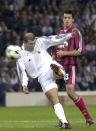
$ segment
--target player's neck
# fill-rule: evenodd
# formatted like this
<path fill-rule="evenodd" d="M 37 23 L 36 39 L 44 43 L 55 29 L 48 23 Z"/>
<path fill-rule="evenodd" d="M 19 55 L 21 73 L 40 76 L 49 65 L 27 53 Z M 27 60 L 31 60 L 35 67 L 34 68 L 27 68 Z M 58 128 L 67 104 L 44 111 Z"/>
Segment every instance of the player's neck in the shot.
<path fill-rule="evenodd" d="M 65 25 L 64 30 L 67 30 L 73 26 L 71 25 L 66 27 Z"/>
<path fill-rule="evenodd" d="M 72 26 L 68 27 L 64 27 L 64 31 L 67 32 L 71 27 Z"/>

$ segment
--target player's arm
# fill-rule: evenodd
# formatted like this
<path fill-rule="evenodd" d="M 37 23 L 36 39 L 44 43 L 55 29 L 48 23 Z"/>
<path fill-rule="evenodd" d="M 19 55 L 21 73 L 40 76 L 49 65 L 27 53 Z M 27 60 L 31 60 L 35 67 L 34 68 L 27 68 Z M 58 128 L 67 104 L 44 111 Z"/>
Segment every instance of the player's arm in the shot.
<path fill-rule="evenodd" d="M 24 85 L 23 87 L 23 91 L 25 94 L 29 94 L 29 90 L 28 90 L 27 86 Z"/>
<path fill-rule="evenodd" d="M 80 54 L 82 53 L 77 50 L 69 51 L 65 51 L 59 50 L 61 51 L 57 51 L 57 55 L 58 57 L 69 56 L 77 56 L 82 55 Z"/>
<path fill-rule="evenodd" d="M 72 50 L 74 51 L 65 52 L 66 55 L 73 56 L 77 56 L 81 55 L 81 52 L 80 52 L 76 50 Z"/>
<path fill-rule="evenodd" d="M 75 34 L 79 33 L 78 32 L 78 29 L 74 28 L 72 31 L 72 33 L 63 34 L 57 35 L 54 36 L 49 39 L 49 42 L 51 45 L 52 46 L 56 45 L 61 44 L 65 41 L 66 41 L 71 38 L 75 36 Z"/>
<path fill-rule="evenodd" d="M 84 52 L 85 48 L 84 50 L 85 46 L 85 44 L 83 40 L 82 41 L 82 36 L 80 32 L 79 31 L 77 37 L 76 35 L 77 39 L 76 37 L 75 40 L 76 46 L 79 47 L 72 51 L 64 51 L 60 50 L 62 51 L 57 51 L 57 55 L 58 57 L 69 56 L 78 56 L 84 54 L 85 50 Z"/>
<path fill-rule="evenodd" d="M 72 33 L 68 33 L 66 34 L 62 34 L 53 36 L 49 36 L 49 44 L 52 46 L 60 44 L 69 39 L 72 38 Z"/>
<path fill-rule="evenodd" d="M 42 43 L 41 47 L 44 49 L 46 49 L 52 46 L 58 45 L 63 43 L 65 41 L 75 36 L 75 35 L 78 31 L 75 27 L 72 32 L 72 33 L 63 34 L 57 35 L 53 35 L 46 37 L 41 38 L 41 40 L 40 39 L 38 40 L 43 42 L 41 42 Z M 40 41 L 39 43 L 40 45 Z"/>
<path fill-rule="evenodd" d="M 25 67 L 22 61 L 19 59 L 16 63 L 18 76 L 20 81 L 23 88 L 23 92 L 26 94 L 30 93 L 29 92 L 27 87 L 28 83 L 28 77 L 25 70 Z"/>

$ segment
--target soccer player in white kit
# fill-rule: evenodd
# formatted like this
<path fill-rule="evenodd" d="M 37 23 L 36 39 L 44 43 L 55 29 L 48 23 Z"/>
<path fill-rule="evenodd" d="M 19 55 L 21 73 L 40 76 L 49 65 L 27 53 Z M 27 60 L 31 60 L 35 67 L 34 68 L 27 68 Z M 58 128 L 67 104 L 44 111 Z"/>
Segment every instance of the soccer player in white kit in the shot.
<path fill-rule="evenodd" d="M 67 129 L 71 129 L 71 126 L 66 119 L 63 108 L 59 101 L 57 93 L 57 85 L 55 82 L 55 78 L 53 74 L 53 71 L 50 66 L 52 63 L 57 65 L 60 66 L 57 62 L 52 60 L 52 57 L 48 54 L 47 49 L 52 46 L 62 43 L 67 40 L 73 37 L 77 33 L 77 29 L 74 29 L 72 33 L 69 33 L 65 35 L 58 35 L 48 36 L 36 38 L 34 34 L 32 33 L 26 33 L 24 37 L 22 49 L 22 54 L 19 59 L 18 59 L 16 63 L 17 67 L 18 74 L 21 84 L 22 84 L 24 93 L 29 93 L 28 90 L 27 86 L 28 84 L 28 76 L 30 76 L 32 78 L 38 78 L 38 80 L 41 85 L 43 91 L 47 97 L 50 101 L 54 109 L 55 113 L 59 119 L 62 123 L 61 128 Z"/>

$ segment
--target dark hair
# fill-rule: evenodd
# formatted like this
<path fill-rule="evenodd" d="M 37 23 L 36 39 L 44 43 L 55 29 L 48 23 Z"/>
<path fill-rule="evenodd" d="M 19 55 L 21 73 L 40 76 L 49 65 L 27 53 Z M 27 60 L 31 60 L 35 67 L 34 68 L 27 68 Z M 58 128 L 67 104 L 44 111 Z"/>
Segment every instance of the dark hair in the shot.
<path fill-rule="evenodd" d="M 67 14 L 71 14 L 72 16 L 72 18 L 74 18 L 74 14 L 72 10 L 66 10 L 65 9 L 64 14 L 66 13 Z"/>
<path fill-rule="evenodd" d="M 28 42 L 30 40 L 34 41 L 35 39 L 35 35 L 32 33 L 26 33 L 24 36 L 23 40 L 24 42 Z"/>

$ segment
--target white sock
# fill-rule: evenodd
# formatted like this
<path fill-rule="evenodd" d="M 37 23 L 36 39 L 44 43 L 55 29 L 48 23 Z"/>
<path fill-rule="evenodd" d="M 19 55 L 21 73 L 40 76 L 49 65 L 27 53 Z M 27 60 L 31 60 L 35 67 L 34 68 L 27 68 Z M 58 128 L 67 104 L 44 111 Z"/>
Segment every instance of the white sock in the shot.
<path fill-rule="evenodd" d="M 55 104 L 54 107 L 55 113 L 59 119 L 62 123 L 68 123 L 68 121 L 66 119 L 64 111 L 62 106 L 59 102 L 58 104 Z"/>

